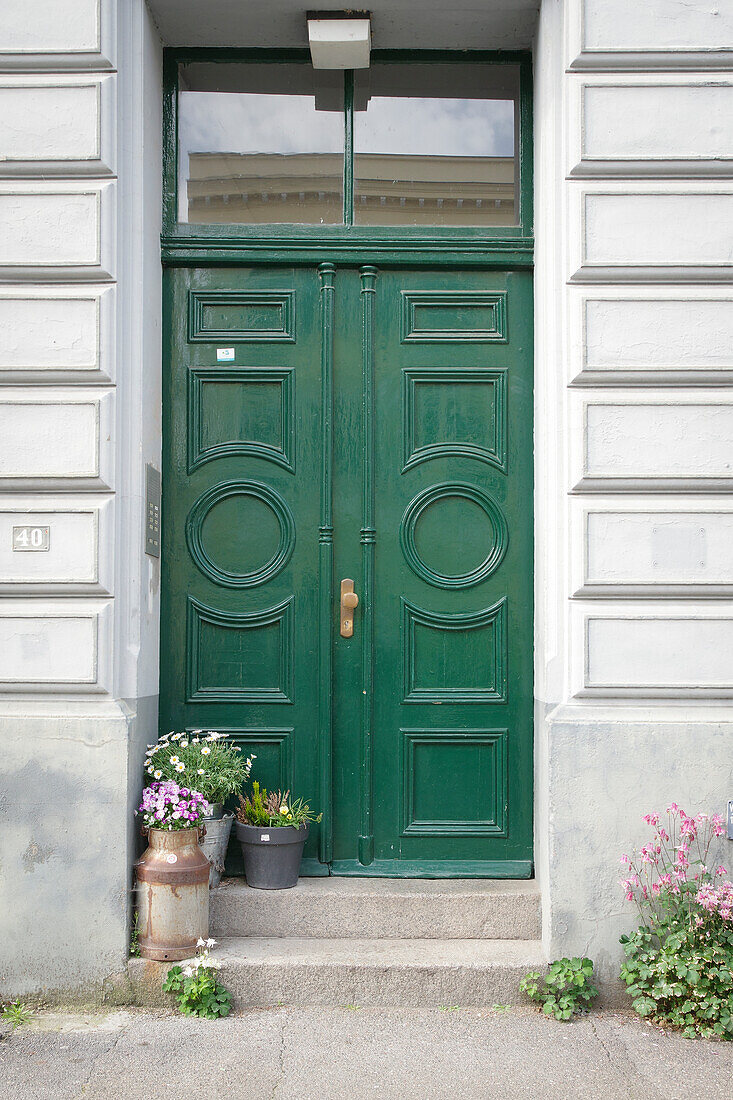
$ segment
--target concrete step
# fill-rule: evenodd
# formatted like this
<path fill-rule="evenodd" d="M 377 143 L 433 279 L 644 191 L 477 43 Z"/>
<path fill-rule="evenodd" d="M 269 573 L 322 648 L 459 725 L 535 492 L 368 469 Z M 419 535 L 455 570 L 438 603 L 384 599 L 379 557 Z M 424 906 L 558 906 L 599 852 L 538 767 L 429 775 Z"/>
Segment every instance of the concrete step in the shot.
<path fill-rule="evenodd" d="M 232 993 L 235 1008 L 275 1006 L 344 1005 L 392 1007 L 453 1005 L 471 1007 L 521 1003 L 518 984 L 525 972 L 546 967 L 540 942 L 528 940 L 425 939 L 360 939 L 232 937 L 219 943 L 212 954 L 222 962 L 220 978 Z M 128 965 L 135 1003 L 161 1005 L 161 982 L 168 965 L 133 958 Z"/>
<path fill-rule="evenodd" d="M 490 939 L 535 940 L 541 936 L 540 895 L 534 881 L 500 880 L 437 880 L 344 878 L 301 878 L 295 888 L 281 891 L 256 890 L 247 886 L 243 879 L 226 879 L 210 894 L 212 935 L 216 938 L 243 936 L 340 939 Z"/>

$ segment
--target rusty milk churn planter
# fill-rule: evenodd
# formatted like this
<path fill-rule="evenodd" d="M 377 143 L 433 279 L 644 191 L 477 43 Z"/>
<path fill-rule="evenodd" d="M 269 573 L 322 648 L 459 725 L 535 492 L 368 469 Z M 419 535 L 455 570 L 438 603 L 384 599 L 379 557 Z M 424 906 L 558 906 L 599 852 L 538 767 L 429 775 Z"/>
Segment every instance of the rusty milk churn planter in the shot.
<path fill-rule="evenodd" d="M 170 782 L 155 784 L 145 790 L 139 812 L 144 818 L 143 832 L 147 833 L 149 846 L 135 865 L 136 874 L 140 953 L 142 957 L 159 961 L 178 961 L 195 955 L 198 939 L 207 939 L 209 920 L 209 883 L 210 863 L 198 843 L 204 832 L 203 817 L 209 807 L 200 794 Z"/>

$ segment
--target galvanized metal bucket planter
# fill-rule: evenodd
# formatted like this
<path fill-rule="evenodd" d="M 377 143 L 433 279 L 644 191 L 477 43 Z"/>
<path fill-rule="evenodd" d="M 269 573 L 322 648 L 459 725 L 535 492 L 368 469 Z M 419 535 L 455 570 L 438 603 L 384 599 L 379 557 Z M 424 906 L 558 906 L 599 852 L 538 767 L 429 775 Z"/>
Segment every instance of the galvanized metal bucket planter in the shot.
<path fill-rule="evenodd" d="M 209 877 L 211 865 L 199 845 L 199 828 L 189 828 L 178 830 L 150 829 L 148 833 L 149 846 L 135 865 L 138 896 L 139 944 L 141 957 L 160 961 L 176 961 L 194 956 L 199 938 L 208 938 L 209 920 Z"/>
<path fill-rule="evenodd" d="M 292 888 L 297 884 L 304 846 L 309 834 L 309 824 L 299 829 L 292 827 L 256 827 L 236 821 L 236 835 L 241 845 L 247 884 L 252 888 L 273 890 Z"/>
<path fill-rule="evenodd" d="M 209 885 L 212 889 L 219 885 L 224 868 L 227 850 L 234 818 L 233 814 L 220 814 L 204 819 L 206 830 L 206 836 L 200 843 L 200 847 L 210 861 Z M 215 804 L 214 809 L 220 808 L 222 804 Z"/>

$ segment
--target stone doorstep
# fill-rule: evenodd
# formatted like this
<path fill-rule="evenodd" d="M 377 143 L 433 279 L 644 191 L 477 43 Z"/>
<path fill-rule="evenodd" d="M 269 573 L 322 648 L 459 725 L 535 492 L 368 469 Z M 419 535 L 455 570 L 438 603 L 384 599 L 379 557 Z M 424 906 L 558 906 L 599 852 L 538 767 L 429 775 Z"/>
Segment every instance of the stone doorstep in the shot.
<path fill-rule="evenodd" d="M 326 878 L 301 878 L 295 888 L 281 891 L 254 890 L 241 878 L 226 879 L 211 894 L 211 935 L 215 938 L 246 936 L 333 939 L 458 939 L 535 940 L 541 937 L 541 910 L 539 889 L 532 880 L 433 880 L 347 878 L 332 877 Z"/>
<path fill-rule="evenodd" d="M 518 982 L 527 971 L 547 967 L 539 940 L 295 938 L 272 937 L 230 937 L 218 944 L 214 954 L 222 962 L 221 981 L 232 991 L 235 1008 L 276 1006 L 345 1005 L 390 1007 L 405 1006 L 451 1006 L 474 1007 L 521 1003 Z M 169 965 L 131 958 L 128 971 L 136 1003 L 155 1006 L 171 1001 L 161 991 L 161 983 Z"/>

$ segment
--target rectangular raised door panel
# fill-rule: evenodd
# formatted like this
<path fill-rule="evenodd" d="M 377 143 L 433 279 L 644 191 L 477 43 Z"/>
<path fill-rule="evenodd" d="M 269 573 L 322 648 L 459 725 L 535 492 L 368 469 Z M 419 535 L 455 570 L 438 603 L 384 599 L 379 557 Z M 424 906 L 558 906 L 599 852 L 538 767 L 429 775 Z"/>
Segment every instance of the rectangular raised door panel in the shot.
<path fill-rule="evenodd" d="M 280 370 L 270 368 L 254 369 L 233 367 L 228 369 L 191 368 L 189 372 L 189 471 L 218 457 L 248 455 L 272 461 L 290 470 L 294 468 L 295 452 L 294 445 L 295 433 L 294 372 L 292 367 Z"/>
<path fill-rule="evenodd" d="M 506 459 L 506 372 L 498 370 L 482 369 L 451 369 L 430 368 L 404 371 L 404 469 L 431 458 L 449 455 L 472 457 L 504 470 Z"/>
<path fill-rule="evenodd" d="M 208 341 L 212 339 L 231 340 L 248 343 L 257 342 L 295 343 L 295 294 L 293 290 L 279 291 L 219 291 L 191 292 L 189 311 L 190 341 Z"/>
<path fill-rule="evenodd" d="M 506 834 L 506 730 L 454 729 L 403 730 L 403 752 L 402 767 L 404 782 L 402 810 L 403 836 L 444 837 L 474 837 L 501 836 Z M 468 789 L 464 777 L 471 774 L 476 781 Z M 435 784 L 436 774 L 442 777 L 441 783 Z"/>

